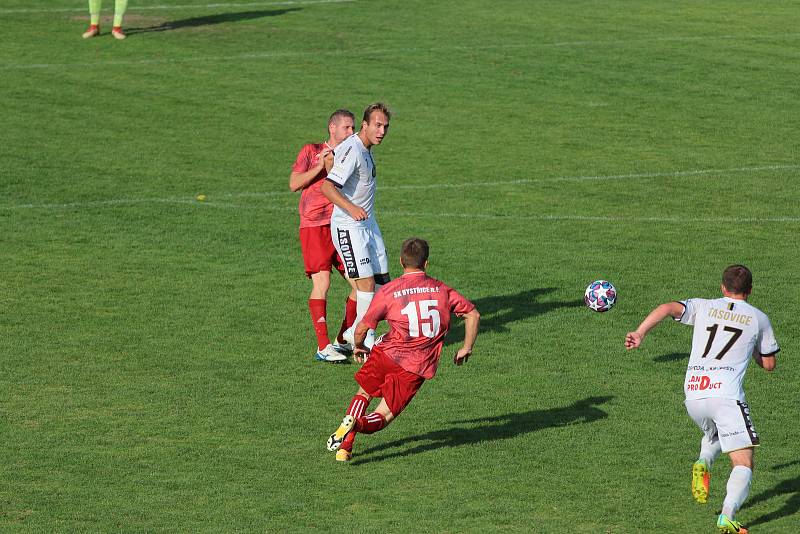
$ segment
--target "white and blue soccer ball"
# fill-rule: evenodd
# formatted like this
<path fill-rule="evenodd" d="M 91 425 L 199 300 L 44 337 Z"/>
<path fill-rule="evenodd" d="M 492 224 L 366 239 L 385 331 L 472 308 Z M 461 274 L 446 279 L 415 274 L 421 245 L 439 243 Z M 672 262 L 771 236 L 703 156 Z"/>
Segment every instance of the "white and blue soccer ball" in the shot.
<path fill-rule="evenodd" d="M 596 312 L 605 312 L 609 310 L 615 305 L 617 297 L 617 290 L 611 282 L 604 280 L 595 280 L 586 287 L 584 301 L 587 307 Z"/>

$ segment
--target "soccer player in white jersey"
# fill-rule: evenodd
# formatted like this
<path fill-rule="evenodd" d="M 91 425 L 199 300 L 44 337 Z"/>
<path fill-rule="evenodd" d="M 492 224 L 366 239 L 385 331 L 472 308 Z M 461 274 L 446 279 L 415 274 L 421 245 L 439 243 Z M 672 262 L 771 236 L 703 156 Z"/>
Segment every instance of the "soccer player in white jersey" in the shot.
<path fill-rule="evenodd" d="M 692 469 L 692 493 L 698 503 L 707 503 L 711 466 L 721 452 L 728 453 L 733 467 L 727 483 L 727 493 L 716 525 L 722 533 L 747 534 L 747 530 L 734 517 L 748 495 L 752 476 L 754 448 L 759 445 L 759 438 L 753 426 L 750 410 L 746 403 L 743 388 L 744 375 L 751 357 L 766 371 L 773 371 L 776 363 L 775 355 L 779 350 L 768 316 L 747 302 L 752 289 L 752 274 L 744 265 L 731 265 L 723 273 L 721 288 L 723 297 L 716 299 L 690 299 L 662 304 L 653 310 L 635 330 L 626 334 L 625 345 L 628 350 L 638 348 L 649 331 L 667 317 L 694 327 L 691 353 L 684 383 L 686 411 L 703 432 L 700 454 Z"/>
<path fill-rule="evenodd" d="M 388 261 L 384 243 L 373 209 L 376 189 L 376 169 L 371 149 L 381 143 L 388 131 L 391 114 L 386 104 L 376 103 L 365 108 L 360 131 L 350 136 L 334 149 L 334 164 L 322 186 L 322 193 L 335 205 L 331 218 L 331 232 L 332 240 L 344 264 L 347 277 L 355 282 L 357 292 L 356 296 L 357 312 L 354 324 L 342 337 L 352 345 L 354 330 L 367 311 L 378 286 L 385 284 L 389 281 Z M 374 340 L 374 332 L 370 331 L 367 337 L 366 345 L 371 347 Z"/>

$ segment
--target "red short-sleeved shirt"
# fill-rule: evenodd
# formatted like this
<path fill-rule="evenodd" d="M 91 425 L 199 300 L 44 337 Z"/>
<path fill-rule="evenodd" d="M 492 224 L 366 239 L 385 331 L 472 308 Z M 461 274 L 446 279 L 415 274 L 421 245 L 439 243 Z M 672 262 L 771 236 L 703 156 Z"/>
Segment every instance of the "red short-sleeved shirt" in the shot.
<path fill-rule="evenodd" d="M 329 225 L 334 205 L 321 193 L 321 187 L 328 173 L 323 168 L 310 184 L 302 190 L 299 204 L 300 228 L 318 226 Z M 319 144 L 307 144 L 302 147 L 292 168 L 292 172 L 305 172 L 314 167 L 322 150 L 329 147 L 326 142 Z"/>
<path fill-rule="evenodd" d="M 390 330 L 381 340 L 379 346 L 382 351 L 404 369 L 428 379 L 434 376 L 437 369 L 444 338 L 450 326 L 451 313 L 462 315 L 472 311 L 475 307 L 469 300 L 442 282 L 428 276 L 423 272 L 407 273 L 383 286 L 376 293 L 370 306 L 362 322 L 373 330 L 381 320 L 386 319 L 390 326 Z"/>

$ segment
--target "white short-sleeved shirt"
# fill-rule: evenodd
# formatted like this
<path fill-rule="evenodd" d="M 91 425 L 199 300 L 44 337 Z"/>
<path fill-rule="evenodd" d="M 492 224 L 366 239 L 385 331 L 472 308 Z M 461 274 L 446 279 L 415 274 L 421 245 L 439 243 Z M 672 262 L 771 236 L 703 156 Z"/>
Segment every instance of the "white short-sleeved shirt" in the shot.
<path fill-rule="evenodd" d="M 780 351 L 767 315 L 745 301 L 725 297 L 717 299 L 688 299 L 680 302 L 685 308 L 682 316 L 678 319 L 681 323 L 694 326 L 692 349 L 685 379 L 684 388 L 687 400 L 713 397 L 728 398 L 744 402 L 743 379 L 754 350 L 764 355 L 770 355 Z"/>
<path fill-rule="evenodd" d="M 333 166 L 327 176 L 327 180 L 331 181 L 349 201 L 365 210 L 370 218 L 372 218 L 376 187 L 376 170 L 374 161 L 370 152 L 365 146 L 357 134 L 353 134 L 335 148 Z M 363 226 L 366 221 L 356 221 L 344 210 L 336 206 L 331 217 L 331 224 L 340 227 L 344 226 L 357 227 Z"/>

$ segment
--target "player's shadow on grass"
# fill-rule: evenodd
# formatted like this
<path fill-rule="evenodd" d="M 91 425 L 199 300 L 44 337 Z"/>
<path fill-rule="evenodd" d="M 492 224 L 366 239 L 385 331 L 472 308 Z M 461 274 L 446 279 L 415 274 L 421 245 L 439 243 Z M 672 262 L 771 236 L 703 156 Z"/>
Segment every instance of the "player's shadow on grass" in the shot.
<path fill-rule="evenodd" d="M 205 26 L 231 22 L 235 22 L 282 15 L 290 12 L 302 10 L 300 8 L 287 8 L 281 9 L 253 11 L 230 13 L 224 13 L 164 22 L 159 25 L 147 27 L 125 29 L 126 34 L 130 34 L 154 32 L 160 32 L 178 29 Z"/>
<path fill-rule="evenodd" d="M 508 324 L 514 322 L 562 308 L 571 307 L 580 307 L 584 305 L 583 300 L 555 301 L 542 300 L 544 296 L 557 290 L 557 288 L 539 288 L 521 291 L 515 294 L 484 297 L 472 301 L 481 315 L 480 332 L 509 332 Z M 452 343 L 460 343 L 464 337 L 464 322 L 454 318 L 445 341 L 446 346 Z"/>
<path fill-rule="evenodd" d="M 414 436 L 367 448 L 362 454 L 372 456 L 364 458 L 357 457 L 352 464 L 363 464 L 422 453 L 442 448 L 477 444 L 482 442 L 512 438 L 527 433 L 574 424 L 591 423 L 608 417 L 607 413 L 597 407 L 611 400 L 613 396 L 596 396 L 577 401 L 565 407 L 506 414 L 497 416 L 456 421 L 451 422 L 451 427 Z M 385 452 L 391 449 L 401 448 L 407 445 L 414 446 L 393 452 Z M 370 439 L 365 436 L 359 436 L 361 440 Z"/>
<path fill-rule="evenodd" d="M 800 476 L 788 479 L 779 483 L 772 488 L 758 495 L 746 502 L 746 507 L 750 507 L 758 503 L 763 502 L 778 496 L 788 495 L 788 500 L 778 509 L 763 515 L 753 520 L 746 522 L 748 527 L 766 523 L 784 517 L 792 516 L 800 511 Z M 773 467 L 773 470 L 794 465 L 797 461 Z"/>
<path fill-rule="evenodd" d="M 689 353 L 672 353 L 670 354 L 666 354 L 654 357 L 653 361 L 657 363 L 663 363 L 684 360 L 688 361 Z"/>
<path fill-rule="evenodd" d="M 800 464 L 800 459 L 796 460 L 795 460 L 781 464 L 776 465 L 771 468 L 771 470 L 779 470 L 796 465 Z"/>

